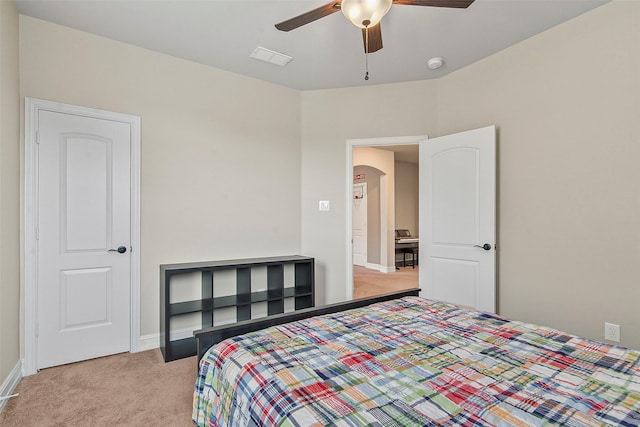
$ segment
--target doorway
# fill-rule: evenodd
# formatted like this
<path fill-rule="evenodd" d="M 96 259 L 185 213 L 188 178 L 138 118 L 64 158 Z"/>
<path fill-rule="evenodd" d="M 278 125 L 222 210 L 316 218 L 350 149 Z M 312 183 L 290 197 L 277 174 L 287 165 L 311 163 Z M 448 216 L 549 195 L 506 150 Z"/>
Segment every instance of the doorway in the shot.
<path fill-rule="evenodd" d="M 139 167 L 140 121 L 138 117 L 34 99 L 26 98 L 25 149 L 25 375 L 34 374 L 41 368 L 127 351 L 137 351 L 139 343 Z"/>
<path fill-rule="evenodd" d="M 423 296 L 495 313 L 496 292 L 496 126 L 485 127 L 431 139 L 413 137 L 413 143 L 418 144 L 421 167 L 419 173 L 419 223 L 423 234 L 419 241 L 419 258 L 422 265 L 418 282 Z M 352 186 L 354 157 L 354 147 L 369 147 L 379 145 L 392 145 L 401 138 L 383 138 L 364 140 L 347 140 L 347 166 L 348 188 Z M 347 295 L 352 296 L 354 289 L 353 269 L 347 267 Z M 349 208 L 347 237 L 351 237 L 351 213 Z M 390 243 L 393 239 L 387 234 L 388 254 L 394 253 Z M 347 266 L 352 267 L 351 251 L 347 251 L 348 257 Z"/>
<path fill-rule="evenodd" d="M 375 206 L 379 211 L 379 235 L 373 242 L 379 242 L 379 248 L 373 248 L 369 245 L 369 259 L 374 253 L 375 262 L 369 262 L 366 267 L 355 265 L 352 252 L 349 256 L 347 274 L 347 296 L 355 298 L 372 295 L 371 292 L 382 293 L 389 292 L 399 285 L 401 289 L 419 286 L 418 267 L 400 277 L 402 272 L 396 269 L 395 230 L 396 226 L 395 191 L 395 152 L 403 152 L 402 147 L 411 147 L 417 165 L 417 151 L 418 143 L 427 137 L 419 136 L 347 140 L 348 181 L 350 186 L 365 178 L 363 173 L 354 174 L 354 166 L 363 165 L 377 171 L 379 175 L 379 188 L 378 192 L 379 204 Z M 353 219 L 352 200 L 348 201 L 348 229 L 349 246 L 353 237 L 352 223 Z M 367 288 L 365 293 L 354 288 L 354 277 Z M 373 158 L 374 152 L 383 152 L 383 160 Z M 365 151 L 363 156 L 353 153 L 356 149 Z M 391 172 L 387 174 L 389 159 L 390 155 Z M 417 212 L 417 199 L 413 201 Z M 418 233 L 417 226 L 411 232 Z M 368 153 L 366 149 L 374 149 Z"/>

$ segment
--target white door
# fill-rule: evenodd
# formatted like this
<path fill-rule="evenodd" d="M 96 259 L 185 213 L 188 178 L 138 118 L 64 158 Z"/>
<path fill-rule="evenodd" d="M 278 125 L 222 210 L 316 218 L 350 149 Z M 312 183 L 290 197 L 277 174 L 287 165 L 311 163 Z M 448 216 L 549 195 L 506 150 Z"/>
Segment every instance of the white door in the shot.
<path fill-rule="evenodd" d="M 127 351 L 130 343 L 130 279 L 131 259 L 130 192 L 131 124 L 70 114 L 41 110 L 38 115 L 38 148 L 37 315 L 37 367 L 42 368 Z"/>
<path fill-rule="evenodd" d="M 353 249 L 353 265 L 366 266 L 367 262 L 367 183 L 353 184 L 353 208 L 352 213 L 353 223 L 352 227 Z"/>
<path fill-rule="evenodd" d="M 420 150 L 420 281 L 423 292 L 421 296 L 445 301 L 495 313 L 495 247 L 496 171 L 495 126 L 483 128 L 428 140 L 421 143 Z"/>

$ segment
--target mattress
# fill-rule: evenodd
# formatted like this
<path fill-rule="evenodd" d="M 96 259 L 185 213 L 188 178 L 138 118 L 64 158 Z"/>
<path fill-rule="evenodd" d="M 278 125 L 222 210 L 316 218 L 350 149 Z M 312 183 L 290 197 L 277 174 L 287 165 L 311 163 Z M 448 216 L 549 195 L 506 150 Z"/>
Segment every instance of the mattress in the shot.
<path fill-rule="evenodd" d="M 212 347 L 202 359 L 194 393 L 193 421 L 200 426 L 317 426 L 324 425 L 347 426 L 539 426 L 557 424 L 573 426 L 640 425 L 640 352 L 575 336 L 553 329 L 511 320 L 492 314 L 465 310 L 452 305 L 416 297 L 407 297 L 361 308 L 303 320 L 228 339 Z"/>

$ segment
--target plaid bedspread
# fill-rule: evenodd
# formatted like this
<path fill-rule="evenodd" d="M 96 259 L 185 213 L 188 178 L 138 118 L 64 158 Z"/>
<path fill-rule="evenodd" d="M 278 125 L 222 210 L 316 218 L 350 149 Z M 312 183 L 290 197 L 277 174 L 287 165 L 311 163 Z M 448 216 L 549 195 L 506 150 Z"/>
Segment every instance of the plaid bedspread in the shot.
<path fill-rule="evenodd" d="M 538 426 L 554 424 L 573 426 L 615 425 L 640 426 L 640 352 L 577 337 L 552 329 L 510 320 L 491 314 L 465 311 L 451 305 L 415 297 L 408 297 L 353 310 L 304 320 L 229 339 L 213 347 L 202 360 L 194 394 L 193 421 L 202 426 L 413 426 Z"/>

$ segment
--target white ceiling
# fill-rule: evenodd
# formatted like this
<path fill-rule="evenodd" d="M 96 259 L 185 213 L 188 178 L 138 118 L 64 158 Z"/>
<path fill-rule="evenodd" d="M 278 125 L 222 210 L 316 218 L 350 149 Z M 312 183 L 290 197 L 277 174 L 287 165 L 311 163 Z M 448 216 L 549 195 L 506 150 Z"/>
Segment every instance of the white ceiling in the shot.
<path fill-rule="evenodd" d="M 457 9 L 394 5 L 381 22 L 384 48 L 369 55 L 369 81 L 364 80 L 365 59 L 360 31 L 338 12 L 290 32 L 282 32 L 274 29 L 275 24 L 327 3 L 327 0 L 15 0 L 20 13 L 233 72 L 300 90 L 336 88 L 438 78 L 605 3 L 610 0 L 477 0 L 467 9 Z M 248 56 L 258 45 L 295 57 L 285 68 L 258 61 Z M 430 71 L 426 65 L 428 58 L 442 56 L 446 65 L 437 71 Z"/>

